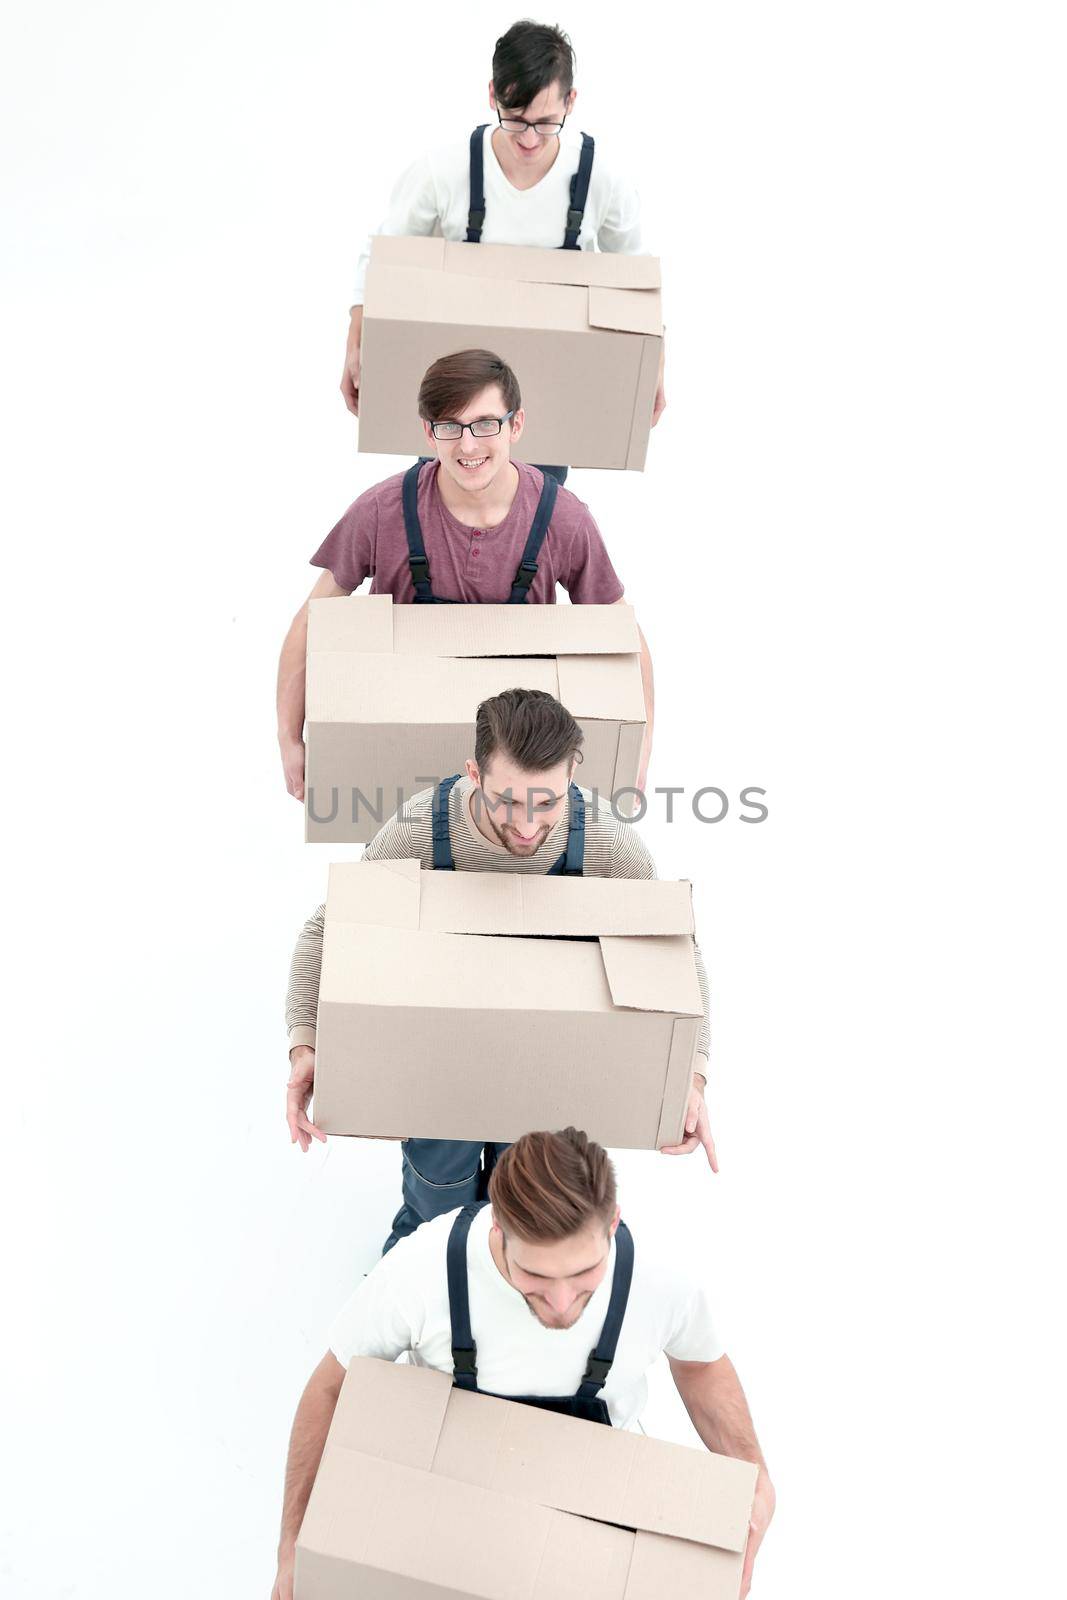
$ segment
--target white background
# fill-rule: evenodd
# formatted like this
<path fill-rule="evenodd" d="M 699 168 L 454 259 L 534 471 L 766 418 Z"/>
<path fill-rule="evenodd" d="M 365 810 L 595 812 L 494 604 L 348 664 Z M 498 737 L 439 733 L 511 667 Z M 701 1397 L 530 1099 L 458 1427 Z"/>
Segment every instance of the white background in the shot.
<path fill-rule="evenodd" d="M 643 476 L 576 473 L 570 485 L 592 505 L 653 648 L 659 693 L 653 782 L 767 787 L 766 825 L 645 824 L 662 875 L 691 876 L 716 998 L 712 1105 L 723 1170 L 629 1153 L 618 1164 L 630 1217 L 682 1230 L 717 1279 L 724 1318 L 776 1483 L 781 1507 L 757 1567 L 756 1596 L 1048 1595 L 1058 1590 L 1062 1247 L 1052 1185 L 1062 1160 L 1063 1060 L 1051 1043 L 1062 1005 L 1062 591 L 1064 390 L 1063 43 L 1053 5 L 844 4 L 603 8 L 573 1 L 560 15 L 579 49 L 579 123 L 636 175 L 668 282 L 668 407 Z M 288 1424 L 331 1315 L 373 1255 L 397 1200 L 396 1147 L 339 1141 L 301 1158 L 284 1130 L 282 996 L 291 940 L 322 894 L 328 853 L 303 846 L 300 809 L 284 792 L 274 739 L 273 672 L 283 630 L 313 579 L 306 560 L 353 497 L 400 462 L 358 455 L 338 386 L 355 255 L 407 159 L 483 119 L 491 44 L 512 16 L 498 5 L 206 4 L 40 4 L 10 13 L 3 37 L 5 600 L 8 1014 L 14 1024 L 2 1165 L 5 1281 L 1 1588 L 9 1600 L 269 1596 Z M 669 1380 L 657 1385 L 649 1427 L 684 1438 Z"/>

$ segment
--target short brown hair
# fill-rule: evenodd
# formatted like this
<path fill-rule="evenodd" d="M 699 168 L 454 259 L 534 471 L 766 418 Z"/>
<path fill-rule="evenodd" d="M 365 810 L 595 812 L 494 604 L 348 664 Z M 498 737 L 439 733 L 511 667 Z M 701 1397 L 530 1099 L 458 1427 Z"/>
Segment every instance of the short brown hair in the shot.
<path fill-rule="evenodd" d="M 572 762 L 579 754 L 584 735 L 571 713 L 555 697 L 544 691 L 512 688 L 482 702 L 477 708 L 474 760 L 482 771 L 497 750 L 504 750 L 522 771 L 530 773 L 545 772 L 564 761 Z"/>
<path fill-rule="evenodd" d="M 487 350 L 475 349 L 461 351 L 440 358 L 427 369 L 420 386 L 418 397 L 418 416 L 429 422 L 455 418 L 483 389 L 496 384 L 502 392 L 505 411 L 518 411 L 522 404 L 519 384 L 514 372 L 500 357 Z"/>
<path fill-rule="evenodd" d="M 615 1172 L 606 1151 L 580 1131 L 571 1126 L 559 1132 L 528 1132 L 502 1154 L 490 1176 L 489 1193 L 495 1220 L 506 1236 L 511 1234 L 533 1243 L 560 1241 L 598 1222 L 606 1231 L 613 1221 L 617 1205 Z"/>

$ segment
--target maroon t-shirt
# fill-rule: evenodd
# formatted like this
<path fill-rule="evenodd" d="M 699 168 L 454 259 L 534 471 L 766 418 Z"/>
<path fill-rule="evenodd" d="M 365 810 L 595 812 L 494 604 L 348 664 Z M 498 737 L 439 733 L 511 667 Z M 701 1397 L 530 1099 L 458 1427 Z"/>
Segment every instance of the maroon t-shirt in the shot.
<path fill-rule="evenodd" d="M 540 497 L 544 475 L 535 467 L 516 461 L 520 484 L 505 520 L 489 530 L 462 525 L 446 508 L 437 489 L 437 462 L 422 467 L 418 485 L 418 509 L 434 595 L 442 599 L 472 603 L 505 603 L 508 599 Z M 340 587 L 353 592 L 370 575 L 372 594 L 391 594 L 396 602 L 414 602 L 402 508 L 401 473 L 368 489 L 353 503 L 311 559 L 311 565 L 329 570 Z M 614 604 L 625 591 L 612 565 L 596 523 L 584 503 L 561 486 L 538 562 L 538 571 L 529 594 L 529 603 L 555 604 L 557 583 L 567 590 L 572 602 L 583 604 Z"/>

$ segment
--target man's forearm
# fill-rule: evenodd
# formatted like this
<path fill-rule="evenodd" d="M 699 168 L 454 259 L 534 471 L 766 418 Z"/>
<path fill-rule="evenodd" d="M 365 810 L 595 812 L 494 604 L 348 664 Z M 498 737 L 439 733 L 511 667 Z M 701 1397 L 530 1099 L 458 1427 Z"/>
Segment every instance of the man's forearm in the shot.
<path fill-rule="evenodd" d="M 736 1372 L 728 1357 L 723 1356 L 718 1361 L 698 1365 L 671 1361 L 675 1383 L 695 1428 L 706 1447 L 717 1453 L 753 1462 L 766 1470 L 766 1464 L 759 1446 L 748 1404 Z"/>
<path fill-rule="evenodd" d="M 641 644 L 640 657 L 641 674 L 646 714 L 646 725 L 641 754 L 641 771 L 647 773 L 652 748 L 654 724 L 654 677 L 651 656 L 643 632 L 639 626 L 638 630 Z"/>
<path fill-rule="evenodd" d="M 321 906 L 305 923 L 298 938 L 291 960 L 285 1007 L 286 1024 L 292 1046 L 298 1044 L 314 1045 L 322 960 L 325 907 Z"/>
<path fill-rule="evenodd" d="M 277 689 L 277 707 L 278 735 L 280 740 L 294 742 L 302 739 L 305 719 L 306 665 L 308 623 L 308 609 L 306 603 L 296 615 L 284 641 L 279 662 Z"/>
<path fill-rule="evenodd" d="M 336 1406 L 339 1387 L 321 1380 L 321 1365 L 309 1381 L 299 1403 L 291 1432 L 286 1469 L 279 1551 L 284 1554 L 295 1546 Z M 327 1359 L 341 1371 L 332 1356 Z"/>

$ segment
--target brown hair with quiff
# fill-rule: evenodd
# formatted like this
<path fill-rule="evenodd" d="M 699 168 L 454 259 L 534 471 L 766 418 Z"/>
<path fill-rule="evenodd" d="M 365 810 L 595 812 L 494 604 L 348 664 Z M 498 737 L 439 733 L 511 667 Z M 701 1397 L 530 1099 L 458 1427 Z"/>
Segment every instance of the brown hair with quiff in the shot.
<path fill-rule="evenodd" d="M 488 1186 L 495 1221 L 506 1236 L 513 1235 L 533 1244 L 563 1240 L 597 1223 L 607 1232 L 617 1211 L 615 1170 L 605 1150 L 572 1126 L 558 1132 L 533 1132 L 525 1135 L 503 1153 L 494 1167 Z"/>
<path fill-rule="evenodd" d="M 544 773 L 565 761 L 570 765 L 579 757 L 584 734 L 569 709 L 547 691 L 512 688 L 479 703 L 476 714 L 474 760 L 482 773 L 497 750 L 503 750 L 524 773 Z"/>
<path fill-rule="evenodd" d="M 487 387 L 494 384 L 501 390 L 504 411 L 519 411 L 522 403 L 519 383 L 513 370 L 498 356 L 488 350 L 472 349 L 457 352 L 440 358 L 429 367 L 423 377 L 418 394 L 418 414 L 426 421 L 456 420 L 459 414 Z"/>

